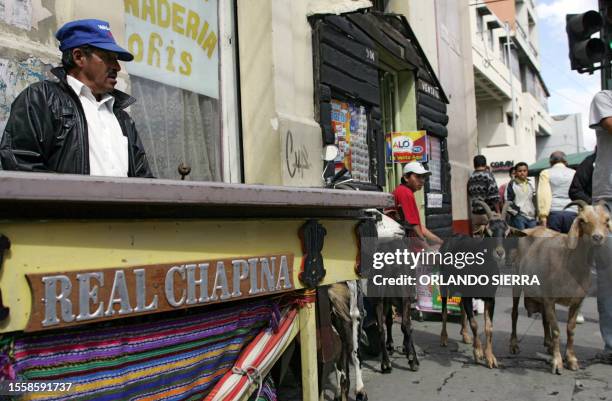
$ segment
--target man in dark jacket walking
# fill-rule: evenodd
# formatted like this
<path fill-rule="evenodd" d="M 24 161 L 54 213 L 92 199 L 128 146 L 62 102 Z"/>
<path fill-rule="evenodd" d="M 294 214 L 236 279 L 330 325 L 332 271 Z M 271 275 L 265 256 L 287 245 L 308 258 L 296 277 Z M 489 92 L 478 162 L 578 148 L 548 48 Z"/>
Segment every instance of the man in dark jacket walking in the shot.
<path fill-rule="evenodd" d="M 570 186 L 569 191 L 569 196 L 571 200 L 583 200 L 588 204 L 592 204 L 592 178 L 596 156 L 596 150 L 593 154 L 585 158 L 576 169 L 576 173 Z"/>
<path fill-rule="evenodd" d="M 56 34 L 62 53 L 62 66 L 51 70 L 59 81 L 43 81 L 29 86 L 13 102 L 10 115 L 0 145 L 0 160 L 3 169 L 40 172 L 50 172 L 121 177 L 153 177 L 146 156 L 144 148 L 138 136 L 134 122 L 124 109 L 135 102 L 134 98 L 114 88 L 117 82 L 117 74 L 121 68 L 118 61 L 133 61 L 133 55 L 116 44 L 107 22 L 93 19 L 68 22 Z"/>

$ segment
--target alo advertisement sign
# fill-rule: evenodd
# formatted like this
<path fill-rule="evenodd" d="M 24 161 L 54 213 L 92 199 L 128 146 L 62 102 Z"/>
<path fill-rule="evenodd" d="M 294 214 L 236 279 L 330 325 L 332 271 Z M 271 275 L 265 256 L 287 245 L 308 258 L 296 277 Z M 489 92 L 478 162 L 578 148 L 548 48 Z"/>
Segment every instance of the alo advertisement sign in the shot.
<path fill-rule="evenodd" d="M 134 55 L 134 61 L 125 64 L 129 74 L 145 78 L 207 96 L 213 98 L 219 98 L 218 58 L 218 41 L 217 0 L 124 0 L 127 42 L 129 51 Z"/>
<path fill-rule="evenodd" d="M 412 161 L 427 162 L 427 150 L 426 131 L 422 130 L 420 131 L 396 132 L 390 133 L 386 135 L 387 143 L 387 157 L 389 162 L 392 156 L 392 161 L 395 163 L 407 163 Z"/>

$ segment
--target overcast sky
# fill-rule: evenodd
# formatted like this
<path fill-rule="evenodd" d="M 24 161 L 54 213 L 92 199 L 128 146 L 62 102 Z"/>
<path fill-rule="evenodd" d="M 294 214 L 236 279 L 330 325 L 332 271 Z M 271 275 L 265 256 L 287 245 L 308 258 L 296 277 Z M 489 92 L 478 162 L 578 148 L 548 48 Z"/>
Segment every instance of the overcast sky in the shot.
<path fill-rule="evenodd" d="M 600 80 L 599 71 L 592 75 L 580 74 L 571 70 L 568 55 L 568 47 L 565 29 L 565 14 L 580 13 L 590 10 L 598 10 L 597 0 L 537 0 L 540 58 L 543 77 L 550 92 L 548 104 L 550 115 L 581 113 L 584 138 L 587 149 L 592 149 L 595 145 L 595 136 L 594 131 L 588 128 L 588 114 L 590 102 L 594 94 L 600 90 Z"/>

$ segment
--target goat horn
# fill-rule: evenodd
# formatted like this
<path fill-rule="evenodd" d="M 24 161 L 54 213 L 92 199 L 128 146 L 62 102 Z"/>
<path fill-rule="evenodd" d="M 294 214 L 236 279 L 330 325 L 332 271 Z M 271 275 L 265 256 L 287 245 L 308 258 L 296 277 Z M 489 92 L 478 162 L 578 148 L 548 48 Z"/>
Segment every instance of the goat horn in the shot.
<path fill-rule="evenodd" d="M 588 206 L 587 202 L 583 201 L 585 200 L 578 199 L 571 202 L 564 207 L 564 209 L 566 209 L 574 205 L 578 206 L 581 209 L 579 210 L 583 210 L 586 206 Z"/>
<path fill-rule="evenodd" d="M 474 203 L 479 205 L 482 206 L 486 213 L 489 220 L 492 218 L 492 213 L 493 213 L 487 203 L 477 199 L 478 200 L 474 200 Z"/>
<path fill-rule="evenodd" d="M 508 210 L 512 202 L 506 201 L 503 206 L 501 213 L 501 219 L 504 221 L 506 221 L 507 210 Z"/>

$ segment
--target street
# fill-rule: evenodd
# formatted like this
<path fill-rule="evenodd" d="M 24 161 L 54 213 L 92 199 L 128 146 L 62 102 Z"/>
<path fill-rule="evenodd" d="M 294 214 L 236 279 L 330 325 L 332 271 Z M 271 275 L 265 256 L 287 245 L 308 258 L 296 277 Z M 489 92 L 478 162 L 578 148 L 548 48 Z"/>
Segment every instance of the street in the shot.
<path fill-rule="evenodd" d="M 394 341 L 397 350 L 391 357 L 393 368 L 392 374 L 380 374 L 380 359 L 368 357 L 363 361 L 364 381 L 370 400 L 400 401 L 409 400 L 429 401 L 440 400 L 468 401 L 547 400 L 571 401 L 612 400 L 612 366 L 595 363 L 594 356 L 604 348 L 599 330 L 596 299 L 592 297 L 586 299 L 583 305 L 585 323 L 576 327 L 575 348 L 581 367 L 576 373 L 565 369 L 561 375 L 552 375 L 547 360 L 548 356 L 543 345 L 542 323 L 539 317 L 529 318 L 521 305 L 517 329 L 521 352 L 517 355 L 511 355 L 508 349 L 511 327 L 511 315 L 512 299 L 504 297 L 496 300 L 494 327 L 494 351 L 500 365 L 499 369 L 488 369 L 483 362 L 475 364 L 472 354 L 472 346 L 461 342 L 459 321 L 455 318 L 448 324 L 449 343 L 447 348 L 440 347 L 439 336 L 441 324 L 438 314 L 422 322 L 413 322 L 416 343 L 420 359 L 420 368 L 418 372 L 409 371 L 406 357 L 400 354 L 402 336 L 399 323 L 394 324 Z M 565 322 L 567 314 L 565 308 L 557 306 L 557 313 L 560 321 L 562 354 L 565 348 Z M 478 318 L 479 330 L 483 334 L 484 322 L 481 314 Z M 350 381 L 354 387 L 354 376 Z"/>

